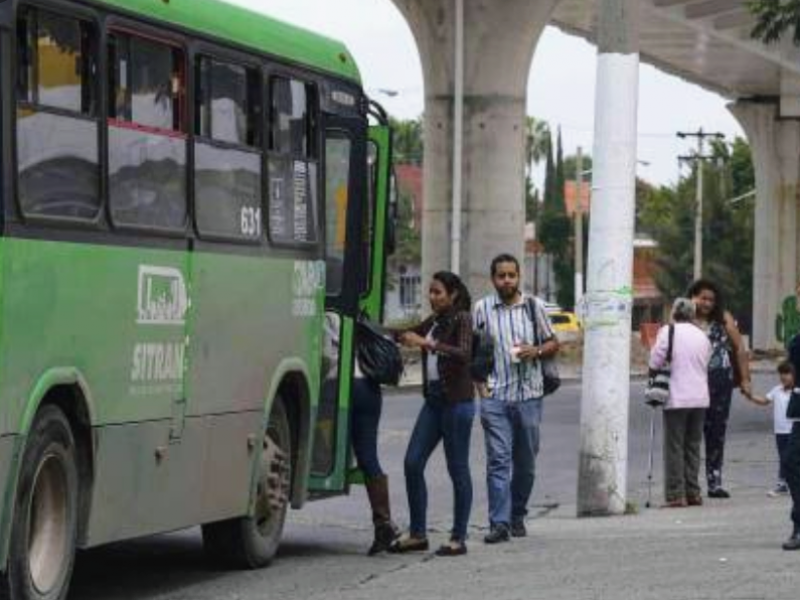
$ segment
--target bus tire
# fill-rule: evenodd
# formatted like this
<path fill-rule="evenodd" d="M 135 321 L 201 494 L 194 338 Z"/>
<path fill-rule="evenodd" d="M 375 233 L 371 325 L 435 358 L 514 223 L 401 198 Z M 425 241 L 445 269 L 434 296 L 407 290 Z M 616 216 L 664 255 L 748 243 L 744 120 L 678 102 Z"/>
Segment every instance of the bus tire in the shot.
<path fill-rule="evenodd" d="M 277 397 L 273 404 L 262 449 L 256 493 L 254 515 L 203 525 L 202 530 L 205 551 L 216 561 L 226 563 L 237 568 L 252 569 L 268 566 L 278 551 L 288 509 L 291 477 L 292 449 L 291 429 L 287 411 L 282 398 Z"/>
<path fill-rule="evenodd" d="M 17 489 L 6 570 L 1 577 L 0 598 L 15 600 L 64 600 L 67 595 L 75 559 L 77 536 L 79 481 L 76 446 L 69 422 L 61 409 L 53 405 L 46 405 L 39 410 L 26 442 Z"/>

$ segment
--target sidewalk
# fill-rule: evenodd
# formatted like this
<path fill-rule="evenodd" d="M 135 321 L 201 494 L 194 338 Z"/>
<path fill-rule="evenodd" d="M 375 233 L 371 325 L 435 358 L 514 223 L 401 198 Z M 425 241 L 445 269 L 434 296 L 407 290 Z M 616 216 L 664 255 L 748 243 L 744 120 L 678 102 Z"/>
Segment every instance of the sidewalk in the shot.
<path fill-rule="evenodd" d="M 327 600 L 414 598 L 428 600 L 670 600 L 731 599 L 796 600 L 800 595 L 800 554 L 781 551 L 780 545 L 789 532 L 788 499 L 767 500 L 762 490 L 743 490 L 732 499 L 690 509 L 652 509 L 636 516 L 601 519 L 575 519 L 575 507 L 563 507 L 529 523 L 529 537 L 494 547 L 485 546 L 474 534 L 466 558 L 444 559 L 423 556 L 416 562 L 386 572 L 340 594 L 325 594 Z"/>

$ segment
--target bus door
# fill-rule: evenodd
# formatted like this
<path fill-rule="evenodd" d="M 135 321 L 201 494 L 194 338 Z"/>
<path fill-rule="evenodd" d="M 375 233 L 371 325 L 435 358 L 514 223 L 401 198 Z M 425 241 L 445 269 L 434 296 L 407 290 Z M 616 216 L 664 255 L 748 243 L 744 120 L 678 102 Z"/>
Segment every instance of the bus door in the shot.
<path fill-rule="evenodd" d="M 350 459 L 349 414 L 354 362 L 354 327 L 359 308 L 359 279 L 362 266 L 363 207 L 367 189 L 366 124 L 363 119 L 328 116 L 324 118 L 323 156 L 326 282 L 325 326 L 322 357 L 321 382 L 309 485 L 310 491 L 316 495 L 334 494 L 346 491 L 346 477 Z"/>
<path fill-rule="evenodd" d="M 394 193 L 394 180 L 391 176 L 392 155 L 391 140 L 391 132 L 382 110 L 376 114 L 380 124 L 369 127 L 368 140 L 368 200 L 363 207 L 364 223 L 363 249 L 361 256 L 364 265 L 360 283 L 360 303 L 362 311 L 374 322 L 382 322 L 385 296 L 386 272 L 386 263 L 388 256 L 394 252 L 395 245 L 396 197 Z"/>

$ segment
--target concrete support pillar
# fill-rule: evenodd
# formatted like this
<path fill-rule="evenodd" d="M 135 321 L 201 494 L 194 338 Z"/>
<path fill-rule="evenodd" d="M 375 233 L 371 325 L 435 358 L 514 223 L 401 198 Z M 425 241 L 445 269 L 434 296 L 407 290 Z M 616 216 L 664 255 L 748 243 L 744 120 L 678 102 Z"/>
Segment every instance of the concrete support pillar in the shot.
<path fill-rule="evenodd" d="M 753 316 L 752 347 L 762 350 L 780 348 L 776 324 L 784 300 L 793 294 L 800 276 L 800 262 L 798 258 L 798 232 L 800 228 L 800 212 L 797 207 L 800 196 L 800 120 L 778 120 L 778 103 L 738 101 L 729 107 L 745 131 L 752 148 L 756 180 L 755 230 L 753 282 Z"/>
<path fill-rule="evenodd" d="M 598 0 L 598 52 L 595 109 L 594 169 L 592 184 L 593 199 L 584 316 L 585 337 L 581 413 L 581 446 L 580 450 L 577 511 L 579 516 L 619 515 L 625 513 L 627 495 L 628 421 L 630 394 L 630 354 L 633 272 L 639 59 L 639 34 L 640 0 Z"/>
<path fill-rule="evenodd" d="M 476 297 L 488 289 L 488 262 L 497 254 L 510 251 L 522 260 L 524 244 L 524 145 L 527 84 L 534 47 L 558 0 L 505 0 L 501 3 L 484 0 L 464 0 L 464 90 L 462 212 L 460 273 Z M 423 277 L 426 282 L 435 271 L 450 268 L 450 249 L 452 213 L 454 97 L 455 0 L 393 0 L 408 22 L 417 42 L 423 70 L 425 87 L 425 140 L 423 230 Z"/>

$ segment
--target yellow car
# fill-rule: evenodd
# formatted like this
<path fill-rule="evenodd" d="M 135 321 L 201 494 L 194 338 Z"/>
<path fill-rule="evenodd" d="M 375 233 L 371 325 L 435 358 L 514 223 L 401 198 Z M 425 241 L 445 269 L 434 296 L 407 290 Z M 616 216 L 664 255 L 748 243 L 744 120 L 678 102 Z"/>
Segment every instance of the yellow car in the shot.
<path fill-rule="evenodd" d="M 580 340 L 582 328 L 579 321 L 574 313 L 565 311 L 555 311 L 547 313 L 557 337 L 560 342 L 573 342 Z"/>

